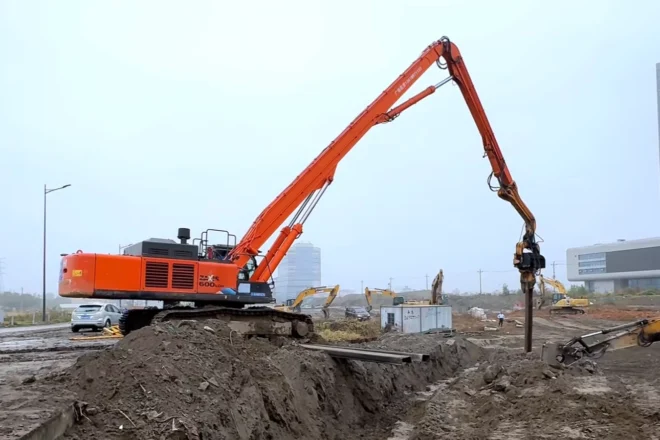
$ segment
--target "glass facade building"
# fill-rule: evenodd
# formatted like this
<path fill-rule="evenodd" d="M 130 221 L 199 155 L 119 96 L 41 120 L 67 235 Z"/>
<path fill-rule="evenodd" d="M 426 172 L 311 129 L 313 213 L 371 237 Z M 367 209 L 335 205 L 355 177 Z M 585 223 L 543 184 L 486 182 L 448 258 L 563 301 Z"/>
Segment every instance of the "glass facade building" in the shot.
<path fill-rule="evenodd" d="M 589 291 L 602 293 L 613 292 L 631 288 L 644 290 L 660 288 L 660 238 L 649 238 L 636 240 L 618 240 L 614 243 L 600 244 L 578 248 L 568 249 L 566 257 L 567 277 L 569 281 L 582 281 Z"/>
<path fill-rule="evenodd" d="M 316 287 L 321 286 L 321 249 L 313 246 L 311 242 L 297 242 L 291 247 L 279 266 L 277 271 L 278 275 L 275 281 L 275 296 L 278 303 L 284 303 L 288 299 L 293 299 L 303 290 L 310 287 Z"/>

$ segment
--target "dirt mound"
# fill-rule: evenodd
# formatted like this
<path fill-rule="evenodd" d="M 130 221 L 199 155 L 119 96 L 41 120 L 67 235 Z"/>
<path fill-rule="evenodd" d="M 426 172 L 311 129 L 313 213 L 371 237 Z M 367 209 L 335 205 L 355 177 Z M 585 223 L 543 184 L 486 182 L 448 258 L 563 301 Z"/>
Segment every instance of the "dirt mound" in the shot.
<path fill-rule="evenodd" d="M 456 378 L 440 383 L 437 392 L 424 404 L 423 415 L 416 422 L 410 440 L 449 439 L 508 439 L 553 438 L 613 439 L 652 438 L 660 425 L 660 415 L 655 411 L 644 411 L 634 405 L 635 398 L 619 380 L 601 375 L 596 365 L 590 362 L 564 369 L 551 369 L 533 355 L 504 355 L 499 354 L 490 362 L 466 370 Z"/>
<path fill-rule="evenodd" d="M 345 319 L 345 320 L 328 321 L 317 324 L 315 330 L 320 338 L 325 341 L 332 343 L 337 342 L 365 342 L 377 339 L 381 333 L 380 322 L 376 320 L 361 321 Z"/>
<path fill-rule="evenodd" d="M 451 376 L 459 369 L 472 365 L 481 354 L 480 348 L 460 339 L 444 340 L 437 337 L 420 335 L 416 350 L 431 354 L 432 361 L 405 365 L 387 365 L 333 360 L 324 354 L 305 350 L 288 340 L 271 341 L 259 338 L 246 339 L 233 332 L 221 321 L 181 321 L 145 328 L 130 334 L 113 348 L 103 352 L 83 356 L 62 380 L 65 386 L 76 391 L 85 409 L 80 421 L 65 436 L 69 439 L 101 438 L 106 439 L 305 439 L 378 438 L 391 427 L 411 391 L 423 390 L 426 384 Z M 403 348 L 391 343 L 390 349 Z"/>

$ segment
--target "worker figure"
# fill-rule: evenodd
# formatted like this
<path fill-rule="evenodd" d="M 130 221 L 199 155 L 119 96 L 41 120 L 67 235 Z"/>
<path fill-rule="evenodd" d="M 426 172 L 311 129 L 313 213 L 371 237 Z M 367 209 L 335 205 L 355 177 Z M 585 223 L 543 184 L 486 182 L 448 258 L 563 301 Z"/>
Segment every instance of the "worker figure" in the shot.
<path fill-rule="evenodd" d="M 503 313 L 500 311 L 501 312 L 497 315 L 498 321 L 498 327 L 503 327 L 504 317 L 505 317 Z"/>

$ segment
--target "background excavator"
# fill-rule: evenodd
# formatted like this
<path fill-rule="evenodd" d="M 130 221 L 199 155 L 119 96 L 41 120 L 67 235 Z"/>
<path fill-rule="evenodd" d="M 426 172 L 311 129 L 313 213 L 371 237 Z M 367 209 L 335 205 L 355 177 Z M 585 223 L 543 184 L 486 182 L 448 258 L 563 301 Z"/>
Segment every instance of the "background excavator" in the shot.
<path fill-rule="evenodd" d="M 442 305 L 446 303 L 446 296 L 443 296 L 442 289 L 444 278 L 443 270 L 441 268 L 440 270 L 434 279 L 432 283 L 431 296 L 431 300 L 409 300 L 405 301 L 402 299 L 399 301 L 395 301 L 394 305 Z"/>
<path fill-rule="evenodd" d="M 155 239 L 143 241 L 125 249 L 122 255 L 78 252 L 62 257 L 59 284 L 59 295 L 64 297 L 110 299 L 154 300 L 163 302 L 163 309 L 153 308 L 127 310 L 120 320 L 120 330 L 125 334 L 155 322 L 186 318 L 221 318 L 240 323 L 241 331 L 256 334 L 286 334 L 302 338 L 314 329 L 311 316 L 265 307 L 244 307 L 248 305 L 273 304 L 271 279 L 273 273 L 294 242 L 302 233 L 304 224 L 333 180 L 338 164 L 369 130 L 378 125 L 392 122 L 406 110 L 432 94 L 443 85 L 453 82 L 458 86 L 481 136 L 484 150 L 492 169 L 488 182 L 490 187 L 501 198 L 510 203 L 524 220 L 525 230 L 521 240 L 515 246 L 513 265 L 519 270 L 522 290 L 531 300 L 537 272 L 546 266 L 536 239 L 536 220 L 520 196 L 459 50 L 446 36 L 428 46 L 412 64 L 399 76 L 266 207 L 239 241 L 229 231 L 208 229 L 190 244 L 190 229 L 179 228 L 179 243 L 172 240 Z M 437 84 L 430 86 L 400 104 L 394 106 L 433 64 L 450 74 Z M 289 217 L 290 220 L 264 255 L 260 250 Z M 224 240 L 210 242 L 210 232 L 223 235 Z M 195 307 L 182 307 L 181 302 L 192 302 Z M 498 187 L 490 185 L 493 175 L 498 183 Z"/>
<path fill-rule="evenodd" d="M 440 305 L 444 304 L 444 299 L 442 294 L 442 290 L 444 278 L 443 270 L 441 268 L 438 273 L 434 279 L 432 283 L 431 298 L 431 304 L 436 305 Z"/>
<path fill-rule="evenodd" d="M 393 298 L 393 305 L 397 305 L 403 303 L 403 297 L 397 296 L 397 294 L 391 290 L 387 289 L 383 289 L 377 288 L 371 289 L 366 286 L 364 292 L 367 304 L 366 310 L 371 312 L 372 308 L 372 294 L 378 294 L 391 297 Z"/>
<path fill-rule="evenodd" d="M 566 288 L 561 282 L 552 278 L 546 278 L 541 273 L 538 277 L 539 281 L 540 298 L 538 304 L 539 311 L 547 302 L 550 302 L 550 314 L 585 314 L 585 309 L 590 306 L 590 301 L 585 298 L 570 298 L 567 294 Z M 551 297 L 547 295 L 546 285 L 553 287 L 557 291 L 552 293 Z"/>
<path fill-rule="evenodd" d="M 556 366 L 564 365 L 569 366 L 584 359 L 597 359 L 601 357 L 608 351 L 623 349 L 636 346 L 647 347 L 660 340 L 660 320 L 653 320 L 644 319 L 597 331 L 584 335 L 575 337 L 564 343 L 547 343 L 542 346 L 542 358 L 546 363 Z"/>
<path fill-rule="evenodd" d="M 340 289 L 340 285 L 336 285 L 333 287 L 329 287 L 325 286 L 308 288 L 300 292 L 295 299 L 291 299 L 287 300 L 285 305 L 278 305 L 273 308 L 276 310 L 299 313 L 301 305 L 304 299 L 322 293 L 327 293 L 329 294 L 322 308 L 323 313 L 325 318 L 329 318 L 329 307 L 337 296 Z"/>

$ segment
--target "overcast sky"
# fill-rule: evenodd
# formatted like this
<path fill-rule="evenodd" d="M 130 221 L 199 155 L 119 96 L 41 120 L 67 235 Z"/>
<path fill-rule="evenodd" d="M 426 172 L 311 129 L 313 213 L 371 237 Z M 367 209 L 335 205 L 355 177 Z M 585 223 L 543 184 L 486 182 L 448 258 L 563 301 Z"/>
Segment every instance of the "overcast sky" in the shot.
<path fill-rule="evenodd" d="M 88 1 L 0 1 L 0 172 L 3 285 L 8 289 L 41 290 L 43 184 L 73 186 L 48 196 L 47 290 L 56 292 L 60 253 L 76 251 L 116 253 L 118 246 L 151 237 L 176 238 L 177 227 L 189 227 L 195 237 L 205 228 L 229 229 L 240 237 L 269 202 L 432 42 L 447 34 L 460 49 L 520 192 L 536 217 L 546 260 L 564 263 L 566 247 L 659 235 L 659 171 L 655 63 L 660 62 L 659 1 L 581 1 L 387 1 L 206 1 L 185 2 L 143 1 L 86 2 Z M 425 278 L 444 268 L 446 290 L 478 291 L 478 269 L 483 269 L 483 289 L 519 286 L 511 258 L 523 224 L 514 210 L 486 187 L 489 165 L 483 154 L 480 137 L 457 87 L 449 84 L 390 124 L 375 127 L 342 161 L 330 188 L 305 226 L 304 238 L 322 248 L 323 283 L 358 289 L 361 284 L 383 288 L 392 276 L 394 286 L 424 287 Z M 412 89 L 412 94 L 442 79 L 446 73 L 433 66 Z M 557 265 L 557 277 L 565 282 L 565 266 Z"/>

